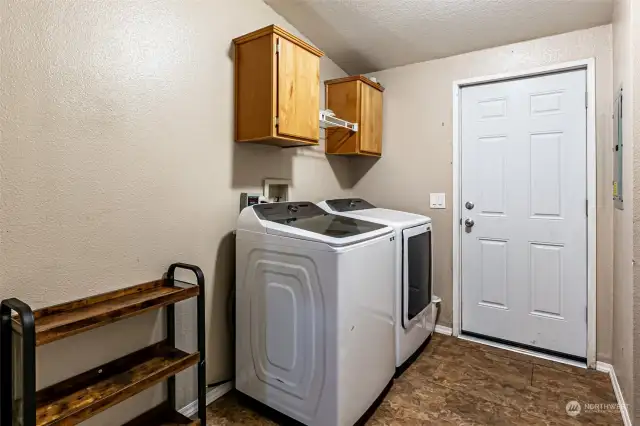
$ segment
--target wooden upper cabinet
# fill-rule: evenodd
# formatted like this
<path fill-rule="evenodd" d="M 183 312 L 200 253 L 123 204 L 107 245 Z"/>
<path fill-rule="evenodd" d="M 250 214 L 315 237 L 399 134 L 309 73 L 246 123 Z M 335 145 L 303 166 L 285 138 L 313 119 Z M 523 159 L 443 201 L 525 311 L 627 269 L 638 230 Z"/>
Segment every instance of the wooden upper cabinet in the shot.
<path fill-rule="evenodd" d="M 249 142 L 269 144 L 283 147 L 317 145 L 319 140 L 319 124 L 320 58 L 323 52 L 275 25 L 272 25 L 238 38 L 234 39 L 235 53 L 235 141 L 240 142 Z"/>
<path fill-rule="evenodd" d="M 325 98 L 326 108 L 332 110 L 338 118 L 358 123 L 359 127 L 358 132 L 352 132 L 346 129 L 338 128 L 329 128 L 326 132 L 326 153 L 332 154 L 382 156 L 382 116 L 383 94 L 384 88 L 363 76 L 352 76 L 333 80 L 329 80 L 325 82 L 326 97 Z"/>

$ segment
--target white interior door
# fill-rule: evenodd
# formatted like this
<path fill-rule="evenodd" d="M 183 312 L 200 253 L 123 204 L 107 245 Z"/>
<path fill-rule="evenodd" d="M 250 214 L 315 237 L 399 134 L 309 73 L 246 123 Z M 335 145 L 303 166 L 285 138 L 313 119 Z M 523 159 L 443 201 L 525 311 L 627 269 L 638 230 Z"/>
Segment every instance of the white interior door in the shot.
<path fill-rule="evenodd" d="M 461 225 L 462 330 L 537 348 L 585 358 L 587 345 L 587 244 L 586 91 L 586 69 L 468 87 L 461 89 Z"/>

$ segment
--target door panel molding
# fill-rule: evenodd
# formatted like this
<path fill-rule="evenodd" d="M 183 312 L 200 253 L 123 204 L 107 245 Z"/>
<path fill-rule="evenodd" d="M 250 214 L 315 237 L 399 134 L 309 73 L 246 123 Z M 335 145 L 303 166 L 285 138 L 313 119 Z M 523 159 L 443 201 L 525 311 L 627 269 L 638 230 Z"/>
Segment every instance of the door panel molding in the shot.
<path fill-rule="evenodd" d="M 460 225 L 464 210 L 461 204 L 461 111 L 460 94 L 463 87 L 545 75 L 576 70 L 586 70 L 587 92 L 587 127 L 586 131 L 587 143 L 586 167 L 587 173 L 587 344 L 587 367 L 595 368 L 597 359 L 596 346 L 596 229 L 596 128 L 595 101 L 595 58 L 583 60 L 563 63 L 532 69 L 454 81 L 452 86 L 453 106 L 453 264 L 453 336 L 461 336 L 461 316 L 462 312 L 461 281 L 461 247 L 462 229 Z M 544 92 L 530 99 L 531 111 L 542 115 L 552 114 L 560 107 L 559 100 L 550 93 Z M 491 120 L 501 119 L 504 114 L 499 101 L 486 105 L 484 119 Z"/>

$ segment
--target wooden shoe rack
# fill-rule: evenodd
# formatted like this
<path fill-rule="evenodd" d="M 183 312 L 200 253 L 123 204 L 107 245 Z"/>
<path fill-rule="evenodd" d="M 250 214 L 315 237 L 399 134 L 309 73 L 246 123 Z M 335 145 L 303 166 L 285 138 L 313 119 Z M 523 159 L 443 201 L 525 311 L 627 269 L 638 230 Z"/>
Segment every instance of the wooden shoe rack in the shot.
<path fill-rule="evenodd" d="M 168 383 L 168 400 L 125 425 L 130 426 L 158 426 L 162 425 L 187 426 L 205 425 L 206 397 L 204 285 L 204 275 L 198 266 L 181 263 L 171 264 L 163 279 L 34 311 L 25 303 L 15 298 L 5 300 L 0 303 L 0 425 L 12 425 L 14 417 L 13 374 L 12 356 L 13 333 L 19 334 L 22 341 L 22 426 L 75 425 L 163 381 Z M 153 310 L 165 307 L 167 339 L 36 392 L 36 347 Z M 197 338 L 198 352 L 189 354 L 175 347 L 175 303 L 197 296 Z M 192 420 L 178 413 L 175 408 L 176 400 L 175 375 L 185 369 L 198 365 L 198 419 Z M 196 274 L 197 285 L 186 283 L 173 279 L 176 268 L 189 270 Z"/>

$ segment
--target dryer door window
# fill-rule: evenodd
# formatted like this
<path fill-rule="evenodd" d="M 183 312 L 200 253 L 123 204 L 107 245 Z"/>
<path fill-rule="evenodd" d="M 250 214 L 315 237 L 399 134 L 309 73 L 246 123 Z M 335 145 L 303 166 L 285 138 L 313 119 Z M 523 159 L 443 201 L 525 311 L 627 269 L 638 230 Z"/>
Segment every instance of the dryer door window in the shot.
<path fill-rule="evenodd" d="M 424 312 L 431 302 L 432 292 L 432 260 L 431 229 L 426 224 L 416 227 L 403 230 L 403 327 L 408 328 L 415 322 L 419 320 L 420 315 Z"/>

